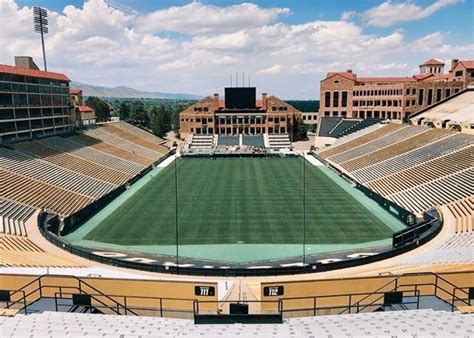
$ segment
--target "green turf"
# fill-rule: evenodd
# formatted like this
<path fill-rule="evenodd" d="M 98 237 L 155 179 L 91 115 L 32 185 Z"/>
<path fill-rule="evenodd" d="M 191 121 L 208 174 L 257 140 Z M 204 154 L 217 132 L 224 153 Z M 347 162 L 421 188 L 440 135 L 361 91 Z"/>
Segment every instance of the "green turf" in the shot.
<path fill-rule="evenodd" d="M 322 170 L 299 158 L 219 158 L 215 159 L 201 158 L 184 158 L 177 161 L 178 182 L 179 244 L 233 244 L 238 243 L 297 244 L 303 241 L 303 215 L 302 164 L 306 163 L 305 173 L 306 191 L 306 242 L 316 244 L 343 244 L 369 242 L 389 238 L 393 231 L 367 207 L 333 180 Z M 167 245 L 176 243 L 175 220 L 175 166 L 174 162 L 158 174 L 89 232 L 83 239 L 122 245 Z"/>

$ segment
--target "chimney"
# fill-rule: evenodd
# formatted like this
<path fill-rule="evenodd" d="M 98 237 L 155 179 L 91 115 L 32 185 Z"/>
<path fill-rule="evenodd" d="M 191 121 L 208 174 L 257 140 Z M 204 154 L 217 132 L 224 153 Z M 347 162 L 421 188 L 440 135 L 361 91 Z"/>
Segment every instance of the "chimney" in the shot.
<path fill-rule="evenodd" d="M 219 94 L 218 93 L 214 93 L 213 96 L 215 100 L 219 100 Z"/>
<path fill-rule="evenodd" d="M 39 70 L 39 69 L 33 60 L 32 57 L 26 56 L 16 56 L 14 57 L 15 61 L 15 66 L 28 69 Z"/>
<path fill-rule="evenodd" d="M 267 93 L 262 93 L 262 100 L 266 100 L 267 98 Z"/>
<path fill-rule="evenodd" d="M 347 69 L 346 72 L 348 73 L 352 73 L 352 69 Z"/>
<path fill-rule="evenodd" d="M 459 61 L 459 59 L 452 59 L 451 64 L 451 70 L 452 70 L 458 65 Z"/>

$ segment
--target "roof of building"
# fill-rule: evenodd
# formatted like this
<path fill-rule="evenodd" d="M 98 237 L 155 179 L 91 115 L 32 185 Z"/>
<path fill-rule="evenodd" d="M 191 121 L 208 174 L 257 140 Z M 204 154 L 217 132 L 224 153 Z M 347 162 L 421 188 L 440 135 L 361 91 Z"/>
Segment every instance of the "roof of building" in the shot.
<path fill-rule="evenodd" d="M 8 74 L 19 75 L 34 77 L 50 79 L 69 82 L 70 80 L 66 75 L 59 73 L 52 72 L 32 69 L 6 65 L 0 64 L 0 73 L 4 73 Z"/>
<path fill-rule="evenodd" d="M 467 123 L 469 124 L 474 123 L 474 88 L 469 88 L 459 94 L 446 99 L 434 106 L 426 109 L 411 120 L 419 120 L 421 117 L 428 121 L 446 121 L 448 120 L 452 123 Z"/>
<path fill-rule="evenodd" d="M 89 112 L 94 111 L 94 109 L 86 105 L 82 105 L 84 106 L 79 106 L 77 107 L 80 113 L 81 112 Z"/>
<path fill-rule="evenodd" d="M 357 75 L 351 72 L 347 72 L 347 71 L 345 72 L 328 72 L 326 78 L 327 79 L 333 76 L 337 75 L 341 76 L 350 80 L 355 80 L 357 76 Z"/>
<path fill-rule="evenodd" d="M 69 94 L 76 95 L 77 95 L 81 93 L 82 91 L 81 89 L 75 88 L 70 88 L 69 92 L 71 93 Z"/>
<path fill-rule="evenodd" d="M 462 63 L 466 69 L 474 69 L 474 60 L 461 60 L 460 63 Z"/>
<path fill-rule="evenodd" d="M 435 66 L 439 66 L 444 65 L 444 63 L 438 60 L 434 59 L 430 59 L 426 61 L 419 66 L 423 66 L 428 65 Z"/>

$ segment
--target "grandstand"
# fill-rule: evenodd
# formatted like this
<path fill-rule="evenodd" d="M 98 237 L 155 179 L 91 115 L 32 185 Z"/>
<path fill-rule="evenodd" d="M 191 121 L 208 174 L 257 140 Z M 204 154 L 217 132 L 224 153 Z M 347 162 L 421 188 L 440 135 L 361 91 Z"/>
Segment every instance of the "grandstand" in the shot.
<path fill-rule="evenodd" d="M 358 137 L 345 142 L 337 143 L 329 148 L 318 151 L 319 156 L 345 173 L 361 184 L 366 186 L 390 200 L 415 213 L 420 214 L 427 209 L 459 200 L 470 196 L 474 190 L 472 164 L 474 160 L 474 136 L 465 134 L 436 129 L 429 129 L 421 127 L 398 125 L 388 125 L 374 131 L 363 133 Z"/>
<path fill-rule="evenodd" d="M 340 138 L 356 132 L 381 122 L 383 119 L 368 118 L 370 119 L 354 119 L 334 117 L 320 117 L 317 133 L 317 136 L 323 137 L 327 137 Z"/>
<path fill-rule="evenodd" d="M 0 306 L 1 336 L 35 335 L 87 335 L 91 334 L 170 335 L 281 336 L 365 334 L 472 334 L 463 322 L 471 319 L 472 306 L 468 294 L 472 284 L 472 261 L 474 201 L 472 195 L 474 188 L 474 136 L 450 130 L 403 124 L 374 124 L 343 136 L 346 125 L 339 121 L 331 129 L 342 133 L 334 145 L 317 151 L 308 163 L 308 194 L 319 197 L 318 202 L 310 198 L 306 218 L 334 213 L 337 203 L 345 203 L 346 218 L 340 222 L 340 215 L 325 219 L 334 231 L 328 233 L 320 226 L 308 232 L 308 239 L 314 237 L 312 244 L 336 245 L 331 238 L 341 237 L 344 241 L 384 239 L 380 232 L 393 233 L 384 227 L 360 228 L 360 224 L 371 221 L 372 214 L 358 205 L 371 204 L 352 191 L 353 201 L 343 193 L 353 188 L 340 177 L 337 185 L 328 184 L 335 170 L 353 183 L 420 217 L 435 207 L 443 223 L 442 229 L 420 245 L 413 241 L 410 248 L 384 260 L 374 258 L 373 248 L 360 246 L 358 251 L 333 251 L 317 257 L 317 264 L 295 261 L 282 263 L 282 269 L 308 268 L 306 275 L 272 276 L 261 278 L 242 278 L 235 282 L 231 276 L 231 265 L 213 267 L 208 260 L 203 269 L 222 271 L 223 277 L 170 276 L 151 272 L 126 271 L 119 267 L 142 268 L 145 262 L 157 259 L 154 255 L 138 256 L 118 251 L 112 244 L 96 262 L 78 257 L 72 253 L 86 257 L 99 251 L 93 247 L 83 251 L 38 227 L 38 215 L 44 211 L 66 222 L 90 208 L 113 208 L 106 201 L 123 191 L 140 191 L 142 197 L 159 190 L 162 195 L 151 195 L 149 206 L 173 220 L 175 210 L 164 205 L 174 198 L 169 169 L 164 169 L 161 177 L 151 168 L 162 165 L 170 152 L 161 139 L 123 122 L 101 124 L 77 133 L 6 144 L 0 147 L 0 181 L 3 187 L 0 199 L 0 254 L 1 288 L 11 299 Z M 187 188 L 179 197 L 192 202 L 180 216 L 191 210 L 222 216 L 220 222 L 235 222 L 231 231 L 244 233 L 246 245 L 269 235 L 277 245 L 271 251 L 287 250 L 289 240 L 299 241 L 298 227 L 287 220 L 285 232 L 264 233 L 258 223 L 286 222 L 279 212 L 301 216 L 301 211 L 291 206 L 289 201 L 302 193 L 296 188 L 302 161 L 295 159 L 278 159 L 289 166 L 285 171 L 276 159 L 234 159 L 188 161 L 188 174 L 178 178 L 180 189 Z M 262 135 L 217 136 L 217 145 L 281 148 L 291 148 L 288 135 L 266 134 Z M 245 303 L 256 320 L 279 319 L 282 324 L 195 324 L 192 320 L 231 318 L 229 303 Z M 203 217 L 191 224 L 195 235 L 202 232 L 206 239 L 191 248 L 196 251 L 203 250 L 207 241 L 218 248 L 221 257 L 235 242 L 234 232 L 216 227 L 220 236 L 229 236 L 229 242 L 216 245 L 211 229 L 195 226 L 211 220 Z M 154 231 L 132 236 L 135 229 L 126 226 L 112 234 L 116 237 L 125 233 L 121 241 L 175 239 L 174 231 L 165 234 Z M 216 145 L 215 136 L 194 135 L 190 149 L 211 149 Z M 169 272 L 190 271 L 188 262 L 177 265 L 169 254 L 163 264 Z M 248 274 L 269 270 L 269 261 L 262 260 L 248 264 Z M 121 211 L 138 226 L 143 209 L 125 209 Z M 91 297 L 91 305 L 74 305 L 73 297 L 78 294 Z M 402 291 L 401 303 L 385 304 L 384 297 Z M 270 213 L 264 217 L 255 217 L 262 202 L 274 201 L 264 205 Z M 343 256 L 368 259 L 353 267 Z M 220 188 L 232 183 L 228 177 L 235 177 L 232 195 Z M 216 199 L 211 210 L 204 206 L 210 194 Z M 134 181 L 144 178 L 155 184 L 134 186 Z M 220 180 L 205 178 L 213 170 L 218 171 Z M 331 264 L 341 264 L 336 271 L 324 270 Z M 200 293 L 201 288 L 213 291 L 212 296 Z M 105 230 L 111 232 L 116 221 L 110 223 Z M 247 194 L 248 198 L 237 198 L 236 193 Z M 352 232 L 342 230 L 350 223 Z M 186 232 L 186 224 L 182 223 L 180 230 Z M 231 219 L 236 213 L 241 219 Z"/>

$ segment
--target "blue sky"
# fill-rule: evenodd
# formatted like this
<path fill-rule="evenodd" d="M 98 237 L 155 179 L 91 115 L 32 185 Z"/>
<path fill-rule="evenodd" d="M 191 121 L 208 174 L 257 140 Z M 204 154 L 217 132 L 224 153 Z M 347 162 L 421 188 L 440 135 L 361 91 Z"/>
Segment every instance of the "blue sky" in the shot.
<path fill-rule="evenodd" d="M 0 40 L 5 47 L 0 52 L 0 63 L 11 63 L 14 54 L 31 54 L 40 61 L 35 43 L 38 38 L 19 25 L 30 22 L 30 7 L 39 5 L 51 11 L 51 31 L 46 42 L 51 68 L 67 73 L 73 80 L 106 86 L 125 85 L 141 89 L 174 92 L 187 92 L 205 95 L 221 90 L 228 82 L 229 75 L 238 71 L 249 72 L 261 90 L 286 98 L 318 98 L 320 81 L 326 72 L 351 68 L 360 75 L 406 75 L 415 73 L 418 64 L 428 58 L 436 58 L 448 62 L 451 58 L 472 59 L 474 53 L 473 0 L 398 0 L 390 1 L 368 0 L 361 1 L 343 0 L 332 1 L 314 0 L 246 0 L 252 5 L 243 5 L 242 1 L 230 0 L 196 2 L 163 0 L 156 1 L 108 0 L 68 1 L 60 0 L 28 1 L 0 0 L 0 20 L 8 25 L 0 34 Z"/>

